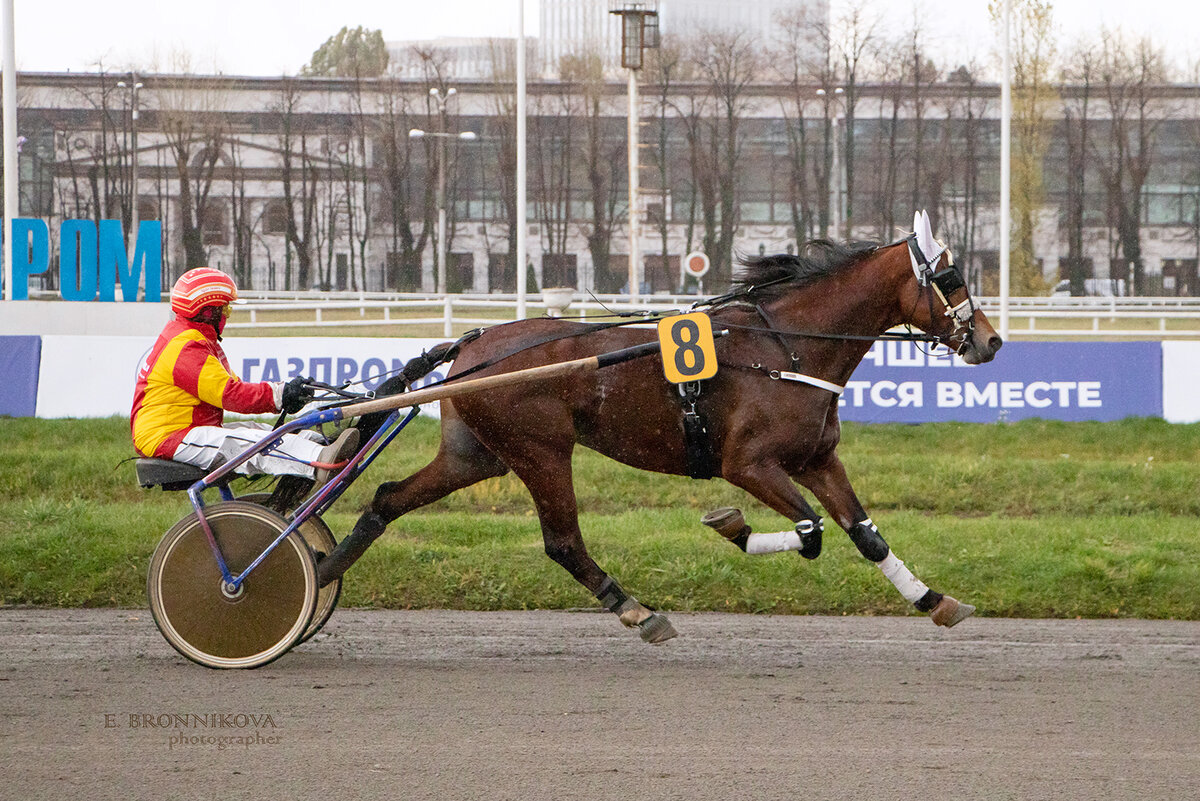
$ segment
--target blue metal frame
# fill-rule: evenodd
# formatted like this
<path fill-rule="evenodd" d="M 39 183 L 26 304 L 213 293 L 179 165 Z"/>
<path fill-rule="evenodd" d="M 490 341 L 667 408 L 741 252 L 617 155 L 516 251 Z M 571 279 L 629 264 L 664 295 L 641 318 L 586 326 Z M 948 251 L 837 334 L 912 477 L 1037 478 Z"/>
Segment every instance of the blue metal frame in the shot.
<path fill-rule="evenodd" d="M 292 512 L 290 523 L 271 544 L 236 577 L 230 571 L 206 517 L 202 493 L 216 485 L 223 500 L 232 500 L 234 496 L 223 478 L 254 456 L 278 445 L 283 435 L 322 424 L 341 421 L 344 417 L 340 408 L 327 409 L 302 416 L 275 430 L 276 436 L 265 438 L 188 488 L 187 493 L 208 540 L 228 591 L 235 593 L 249 574 L 285 539 L 313 516 L 327 510 L 366 469 L 419 412 L 419 407 L 411 407 L 404 419 L 399 421 L 401 409 L 391 412 L 385 422 L 346 464 L 341 471 L 300 506 Z"/>

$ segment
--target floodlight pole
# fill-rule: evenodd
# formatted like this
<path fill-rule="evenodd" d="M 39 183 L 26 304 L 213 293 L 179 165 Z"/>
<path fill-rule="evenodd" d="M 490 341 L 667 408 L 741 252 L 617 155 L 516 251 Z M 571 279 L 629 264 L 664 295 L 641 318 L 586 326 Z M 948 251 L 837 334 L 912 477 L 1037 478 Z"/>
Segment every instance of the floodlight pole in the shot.
<path fill-rule="evenodd" d="M 1011 0 L 1003 0 L 1002 83 L 1001 135 L 1000 196 L 999 266 L 1000 337 L 1007 339 L 1009 334 L 1010 252 L 1010 232 L 1011 112 Z"/>
<path fill-rule="evenodd" d="M 628 83 L 629 108 L 628 115 L 628 183 L 629 259 L 628 280 L 631 305 L 638 305 L 640 297 L 640 223 L 638 209 L 639 183 L 639 129 L 640 117 L 638 99 L 637 70 L 642 69 L 646 47 L 657 47 L 657 0 L 622 0 L 610 8 L 610 13 L 620 17 L 622 29 L 621 65 L 629 70 Z M 647 41 L 647 33 L 651 33 L 651 41 Z"/>
<path fill-rule="evenodd" d="M 524 0 L 516 0 L 518 8 L 517 21 L 516 84 L 516 203 L 517 207 L 516 264 L 517 279 L 516 294 L 516 319 L 526 319 L 527 289 L 526 257 L 527 215 L 526 146 L 526 60 L 524 18 Z"/>
<path fill-rule="evenodd" d="M 638 263 L 640 259 L 640 223 L 637 206 L 639 193 L 639 125 L 637 72 L 633 69 L 628 69 L 628 95 L 629 101 L 628 124 L 628 188 L 630 258 L 628 269 L 631 305 L 638 305 L 640 290 Z"/>
<path fill-rule="evenodd" d="M 14 299 L 12 260 L 13 247 L 12 236 L 12 220 L 19 212 L 16 77 L 14 22 L 14 0 L 3 0 L 3 32 L 0 41 L 0 65 L 3 71 L 2 84 L 4 188 L 3 232 L 3 280 L 0 286 L 0 296 L 7 300 Z"/>

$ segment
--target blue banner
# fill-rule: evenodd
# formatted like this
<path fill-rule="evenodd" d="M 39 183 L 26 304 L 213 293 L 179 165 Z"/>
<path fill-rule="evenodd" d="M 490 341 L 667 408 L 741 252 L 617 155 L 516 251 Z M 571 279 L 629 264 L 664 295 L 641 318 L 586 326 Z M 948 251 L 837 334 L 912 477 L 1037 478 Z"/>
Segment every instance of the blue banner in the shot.
<path fill-rule="evenodd" d="M 40 365 L 41 341 L 40 336 L 0 336 L 0 375 L 3 379 L 0 383 L 0 416 L 29 417 L 35 414 Z"/>
<path fill-rule="evenodd" d="M 1130 416 L 1161 416 L 1163 412 L 1162 344 L 1158 342 L 1009 342 L 1000 350 L 992 363 L 971 367 L 941 347 L 935 350 L 908 342 L 876 342 L 853 375 L 840 401 L 841 419 L 865 422 L 901 422 L 912 423 L 942 421 L 989 422 L 1035 418 L 1066 420 L 1115 420 Z"/>

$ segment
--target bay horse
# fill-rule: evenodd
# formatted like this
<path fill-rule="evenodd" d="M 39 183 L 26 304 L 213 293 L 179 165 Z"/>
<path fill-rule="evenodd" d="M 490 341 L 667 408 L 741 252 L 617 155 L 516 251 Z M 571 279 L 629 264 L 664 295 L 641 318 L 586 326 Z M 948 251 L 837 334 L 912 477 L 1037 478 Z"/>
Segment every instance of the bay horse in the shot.
<path fill-rule="evenodd" d="M 896 326 L 909 324 L 941 340 L 971 364 L 990 361 L 1003 343 L 983 313 L 974 304 L 948 250 L 935 241 L 918 212 L 917 232 L 891 245 L 810 241 L 799 254 L 745 258 L 733 292 L 707 303 L 714 329 L 729 330 L 716 344 L 719 370 L 690 400 L 706 422 L 709 473 L 738 486 L 797 525 L 794 531 L 752 534 L 736 509 L 717 510 L 703 520 L 750 554 L 795 549 L 810 560 L 820 553 L 823 523 L 793 481 L 810 490 L 866 558 L 877 564 L 907 600 L 945 627 L 969 616 L 975 608 L 927 588 L 894 556 L 856 496 L 836 451 L 840 436 L 838 394 L 874 341 Z M 676 635 L 668 619 L 640 604 L 590 557 L 581 536 L 571 463 L 573 449 L 580 444 L 637 469 L 692 476 L 681 391 L 666 380 L 658 358 L 642 358 L 583 375 L 523 383 L 441 401 L 441 445 L 434 460 L 403 481 L 382 483 L 352 532 L 319 566 L 323 584 L 341 575 L 392 520 L 469 485 L 513 471 L 531 492 L 543 533 L 545 552 L 647 642 L 661 642 Z M 451 375 L 490 375 L 603 353 L 653 340 L 654 330 L 541 318 L 496 325 L 459 348 Z"/>

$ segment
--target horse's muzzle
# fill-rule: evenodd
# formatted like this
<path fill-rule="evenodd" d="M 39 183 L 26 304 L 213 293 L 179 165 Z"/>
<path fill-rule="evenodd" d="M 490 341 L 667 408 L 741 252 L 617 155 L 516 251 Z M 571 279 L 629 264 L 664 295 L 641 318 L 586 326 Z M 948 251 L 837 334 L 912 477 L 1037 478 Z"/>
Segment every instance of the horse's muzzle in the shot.
<path fill-rule="evenodd" d="M 976 365 L 989 362 L 994 359 L 997 352 L 1003 345 L 1003 339 L 993 331 L 982 337 L 977 329 L 964 341 L 964 346 L 960 352 L 962 359 L 968 364 Z"/>

